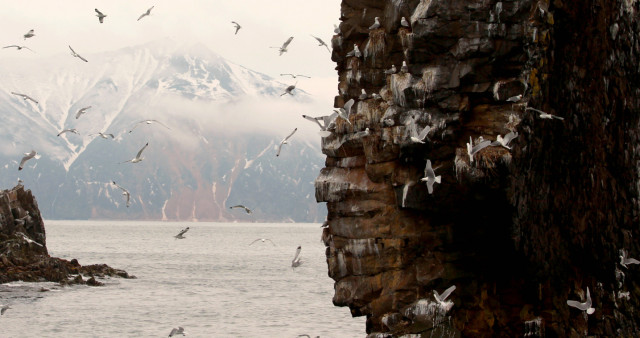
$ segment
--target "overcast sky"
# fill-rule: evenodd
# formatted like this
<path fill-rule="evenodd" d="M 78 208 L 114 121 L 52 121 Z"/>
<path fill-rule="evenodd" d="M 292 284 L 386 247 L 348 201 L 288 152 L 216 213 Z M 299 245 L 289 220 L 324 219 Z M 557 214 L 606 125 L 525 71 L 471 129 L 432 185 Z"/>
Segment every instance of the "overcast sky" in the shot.
<path fill-rule="evenodd" d="M 226 0 L 222 1 L 188 0 L 135 1 L 127 0 L 94 1 L 78 0 L 33 0 L 26 2 L 0 1 L 0 45 L 27 45 L 37 53 L 24 50 L 0 49 L 0 62 L 20 57 L 43 57 L 69 52 L 67 45 L 71 45 L 82 56 L 141 44 L 168 37 L 174 40 L 188 43 L 202 42 L 213 51 L 230 61 L 287 82 L 287 78 L 280 77 L 279 73 L 295 73 L 309 75 L 313 79 L 300 81 L 298 87 L 307 91 L 330 107 L 337 92 L 337 76 L 334 63 L 330 59 L 330 53 L 323 47 L 319 47 L 311 35 L 318 36 L 330 45 L 334 24 L 339 23 L 340 0 Z M 280 46 L 290 36 L 294 36 L 288 52 L 281 56 L 269 46 Z M 99 23 L 94 7 L 107 15 L 103 24 Z M 155 6 L 150 15 L 137 22 L 138 17 L 151 6 Z M 30 29 L 35 29 L 35 36 L 24 41 L 23 36 Z M 232 21 L 237 21 L 243 27 L 235 36 Z"/>

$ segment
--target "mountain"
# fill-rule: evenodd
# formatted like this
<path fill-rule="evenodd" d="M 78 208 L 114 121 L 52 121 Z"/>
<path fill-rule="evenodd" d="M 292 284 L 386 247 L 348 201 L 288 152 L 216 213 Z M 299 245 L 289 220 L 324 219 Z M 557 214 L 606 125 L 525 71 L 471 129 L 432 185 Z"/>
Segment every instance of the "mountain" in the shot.
<path fill-rule="evenodd" d="M 4 146 L 0 151 L 0 184 L 13 187 L 19 177 L 37 198 L 44 217 L 52 219 L 148 219 L 226 221 L 322 221 L 325 213 L 315 202 L 313 185 L 323 161 L 317 140 L 301 133 L 285 144 L 280 157 L 276 157 L 276 146 L 301 120 L 298 112 L 311 104 L 313 99 L 304 92 L 281 96 L 288 85 L 228 61 L 201 45 L 177 45 L 169 39 L 94 55 L 85 55 L 88 63 L 67 55 L 0 65 L 0 141 Z M 17 169 L 22 153 L 37 150 L 41 158 L 29 160 L 21 172 Z M 147 141 L 149 145 L 143 152 L 144 161 L 137 163 L 120 163 L 133 158 Z M 122 191 L 112 181 L 129 190 L 132 204 L 127 208 Z M 255 211 L 250 215 L 229 206 L 242 203 Z M 24 93 L 37 100 L 38 104 L 10 93 Z M 80 134 L 66 133 L 56 136 L 61 130 L 75 127 Z M 96 136 L 98 132 L 114 134 L 114 139 Z M 85 113 L 76 118 L 77 110 L 91 105 Z M 136 123 L 150 118 L 160 123 Z"/>

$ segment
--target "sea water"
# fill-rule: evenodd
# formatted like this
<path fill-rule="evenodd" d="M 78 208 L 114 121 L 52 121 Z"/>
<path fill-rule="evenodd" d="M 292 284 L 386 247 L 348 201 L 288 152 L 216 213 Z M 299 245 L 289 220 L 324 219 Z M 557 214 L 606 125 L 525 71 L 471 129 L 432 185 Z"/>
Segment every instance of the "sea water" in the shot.
<path fill-rule="evenodd" d="M 324 337 L 365 337 L 365 318 L 351 318 L 349 309 L 332 306 L 333 280 L 328 277 L 324 246 L 320 240 L 322 230 L 319 224 L 292 224 L 95 221 L 50 221 L 45 221 L 48 249 L 51 256 L 70 260 L 76 257 L 81 265 L 103 263 L 126 271 L 138 279 L 107 278 L 98 280 L 106 284 L 101 287 L 76 286 L 62 287 L 54 283 L 17 283 L 0 284 L 0 303 L 12 306 L 0 318 L 0 337 L 166 337 L 173 327 L 182 326 L 189 337 L 296 337 L 302 334 Z M 303 264 L 294 270 L 290 265 L 298 245 L 302 246 L 301 256 Z M 183 239 L 174 239 L 174 235 L 187 226 L 191 227 Z M 268 241 L 249 244 L 257 238 L 270 238 L 275 246 Z"/>

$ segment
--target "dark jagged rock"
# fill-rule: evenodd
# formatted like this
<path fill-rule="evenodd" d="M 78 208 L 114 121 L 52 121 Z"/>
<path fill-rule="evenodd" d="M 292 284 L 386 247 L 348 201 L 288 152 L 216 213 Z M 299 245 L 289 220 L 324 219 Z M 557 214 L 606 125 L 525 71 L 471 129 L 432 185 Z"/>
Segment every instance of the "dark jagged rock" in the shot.
<path fill-rule="evenodd" d="M 335 281 L 334 305 L 350 307 L 353 316 L 367 316 L 367 332 L 394 335 L 416 333 L 438 336 L 636 336 L 640 330 L 640 267 L 619 265 L 621 248 L 632 257 L 640 258 L 640 178 L 640 83 L 639 70 L 640 36 L 639 3 L 635 1 L 584 0 L 572 3 L 540 0 L 500 1 L 414 0 L 396 1 L 342 0 L 340 34 L 332 38 L 332 59 L 336 62 L 339 82 L 335 106 L 340 108 L 350 99 L 356 99 L 349 122 L 338 119 L 333 134 L 321 141 L 326 163 L 316 181 L 316 200 L 328 203 L 327 227 L 323 231 L 329 274 Z M 511 131 L 520 133 L 509 149 L 489 146 L 476 154 L 471 162 L 465 143 L 492 140 Z M 565 303 L 569 299 L 584 300 L 586 287 L 590 288 L 596 312 L 589 316 Z M 430 195 L 422 179 L 427 158 L 442 180 Z M 452 284 L 458 287 L 449 298 L 453 303 L 451 309 L 437 305 L 432 290 L 441 292 Z M 410 141 L 411 123 L 420 128 L 432 126 L 424 145 Z M 565 118 L 543 119 L 530 107 Z M 382 98 L 358 99 L 362 88 Z M 346 57 L 356 44 L 364 57 Z M 375 17 L 380 17 L 381 28 L 368 30 Z M 383 74 L 394 64 L 398 70 L 394 75 Z M 410 22 L 410 27 L 399 26 L 403 16 Z M 404 60 L 409 71 L 399 70 Z M 368 136 L 359 133 L 369 128 Z"/>
<path fill-rule="evenodd" d="M 93 276 L 116 276 L 124 278 L 135 278 L 123 270 L 115 269 L 103 264 L 95 265 L 81 266 L 76 259 L 70 261 L 49 256 L 46 246 L 46 237 L 44 223 L 40 214 L 37 203 L 30 190 L 25 190 L 21 184 L 12 189 L 0 191 L 0 283 L 5 283 L 17 280 L 31 282 L 50 281 L 65 284 L 87 284 L 96 286 L 101 285 Z M 88 281 L 83 280 L 82 274 L 92 276 Z"/>

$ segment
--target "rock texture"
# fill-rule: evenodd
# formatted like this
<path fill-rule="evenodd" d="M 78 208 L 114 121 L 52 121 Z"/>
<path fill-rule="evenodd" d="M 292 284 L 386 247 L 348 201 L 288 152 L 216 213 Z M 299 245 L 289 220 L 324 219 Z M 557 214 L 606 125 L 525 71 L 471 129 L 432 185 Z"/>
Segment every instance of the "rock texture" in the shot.
<path fill-rule="evenodd" d="M 115 269 L 103 264 L 82 266 L 74 259 L 70 261 L 49 256 L 46 246 L 46 237 L 44 225 L 37 203 L 30 190 L 25 190 L 21 184 L 12 189 L 0 191 L 0 284 L 18 280 L 30 282 L 47 281 L 58 282 L 62 284 L 86 284 L 94 286 L 102 285 L 94 277 L 115 276 L 126 278 L 135 278 L 123 270 Z M 87 280 L 83 275 L 88 276 Z"/>
<path fill-rule="evenodd" d="M 631 257 L 640 257 L 638 217 L 640 211 L 639 78 L 640 27 L 637 1 L 584 0 L 570 3 L 559 1 L 496 1 L 402 0 L 396 1 L 342 0 L 340 33 L 334 36 L 332 59 L 336 62 L 339 80 L 336 108 L 355 98 L 349 121 L 338 119 L 333 134 L 321 140 L 326 162 L 316 182 L 316 201 L 327 202 L 328 216 L 323 234 L 330 277 L 335 280 L 334 305 L 350 307 L 353 316 L 367 316 L 366 332 L 374 336 L 413 334 L 444 336 L 632 336 L 640 333 L 640 267 L 620 265 L 620 250 L 625 249 Z M 519 134 L 509 149 L 492 145 L 469 157 L 466 143 L 475 144 L 513 131 Z M 430 195 L 422 180 L 427 159 L 442 180 Z M 567 299 L 584 301 L 589 286 L 596 313 L 589 315 L 566 304 Z M 433 291 L 441 292 L 452 285 L 458 286 L 449 298 L 453 306 L 442 306 L 435 301 Z M 412 130 L 431 127 L 424 144 L 410 140 Z M 542 119 L 539 110 L 565 119 Z M 380 17 L 381 27 L 370 30 L 375 17 Z M 356 45 L 363 55 L 346 56 Z M 361 90 L 379 95 L 360 99 Z M 410 27 L 401 27 L 401 17 L 406 17 Z M 392 74 L 384 73 L 394 65 L 398 70 Z M 404 61 L 409 69 L 400 70 Z"/>

